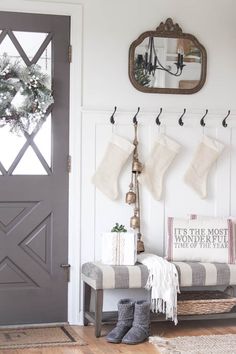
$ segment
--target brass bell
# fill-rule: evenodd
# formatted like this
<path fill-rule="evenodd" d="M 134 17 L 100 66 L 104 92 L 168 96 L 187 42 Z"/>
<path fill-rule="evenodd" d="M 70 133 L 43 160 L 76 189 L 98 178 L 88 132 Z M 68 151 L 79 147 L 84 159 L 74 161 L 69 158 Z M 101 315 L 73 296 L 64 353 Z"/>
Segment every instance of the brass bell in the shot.
<path fill-rule="evenodd" d="M 142 169 L 143 167 L 141 162 L 137 160 L 134 160 L 132 166 L 132 172 L 136 172 L 141 173 L 142 171 Z"/>
<path fill-rule="evenodd" d="M 144 252 L 145 250 L 143 241 L 139 240 L 137 242 L 137 252 L 138 254 Z"/>
<path fill-rule="evenodd" d="M 144 242 L 141 240 L 142 236 L 142 235 L 139 231 L 137 234 L 137 252 L 138 254 L 143 252 L 145 251 Z"/>
<path fill-rule="evenodd" d="M 126 193 L 126 203 L 129 204 L 134 204 L 136 201 L 136 195 L 131 189 L 130 191 Z"/>
<path fill-rule="evenodd" d="M 140 218 L 137 216 L 135 215 L 131 217 L 130 222 L 130 227 L 134 229 L 139 228 L 140 226 Z"/>

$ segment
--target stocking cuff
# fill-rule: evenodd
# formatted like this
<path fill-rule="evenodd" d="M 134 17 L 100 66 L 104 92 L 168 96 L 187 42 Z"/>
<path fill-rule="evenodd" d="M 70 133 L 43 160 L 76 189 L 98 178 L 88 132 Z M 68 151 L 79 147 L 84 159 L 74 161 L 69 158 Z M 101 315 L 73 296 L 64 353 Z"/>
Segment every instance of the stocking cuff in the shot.
<path fill-rule="evenodd" d="M 202 142 L 210 148 L 214 150 L 220 154 L 224 148 L 224 145 L 220 142 L 214 139 L 212 139 L 204 135 L 203 138 Z"/>
<path fill-rule="evenodd" d="M 161 135 L 158 142 L 162 145 L 165 145 L 166 146 L 173 151 L 177 153 L 179 152 L 180 148 L 180 144 L 179 144 L 175 141 L 171 139 L 167 136 L 163 134 L 164 135 Z"/>
<path fill-rule="evenodd" d="M 134 149 L 134 145 L 127 140 L 123 138 L 118 135 L 114 134 L 112 134 L 111 143 L 112 143 L 118 146 L 118 147 L 126 152 L 127 152 L 128 155 L 131 154 Z"/>

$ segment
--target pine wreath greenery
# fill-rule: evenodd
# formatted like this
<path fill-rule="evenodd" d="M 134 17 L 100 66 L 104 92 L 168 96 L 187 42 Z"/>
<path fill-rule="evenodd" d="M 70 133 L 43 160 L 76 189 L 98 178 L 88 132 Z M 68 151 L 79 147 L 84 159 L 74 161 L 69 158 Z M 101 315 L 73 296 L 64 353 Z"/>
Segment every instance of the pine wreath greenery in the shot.
<path fill-rule="evenodd" d="M 32 132 L 36 126 L 40 126 L 46 119 L 46 112 L 49 107 L 54 101 L 52 96 L 52 92 L 48 86 L 49 78 L 46 74 L 41 71 L 41 67 L 36 64 L 26 67 L 21 66 L 18 59 L 13 63 L 7 54 L 4 54 L 0 59 L 0 126 L 4 126 L 9 125 L 11 131 L 17 133 Z"/>

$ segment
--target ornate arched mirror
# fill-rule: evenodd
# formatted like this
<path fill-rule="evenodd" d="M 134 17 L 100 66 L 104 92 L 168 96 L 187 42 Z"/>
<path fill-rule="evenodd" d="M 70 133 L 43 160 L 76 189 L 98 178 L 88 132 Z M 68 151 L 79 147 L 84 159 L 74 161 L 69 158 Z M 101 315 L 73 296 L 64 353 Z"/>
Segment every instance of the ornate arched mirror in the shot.
<path fill-rule="evenodd" d="M 198 41 L 196 37 L 188 33 L 184 33 L 178 24 L 174 24 L 171 18 L 168 18 L 164 24 L 162 21 L 155 31 L 148 31 L 141 34 L 131 45 L 129 51 L 129 77 L 133 85 L 137 90 L 148 93 L 190 94 L 194 93 L 200 90 L 204 84 L 206 79 L 207 63 L 207 55 L 204 46 Z"/>

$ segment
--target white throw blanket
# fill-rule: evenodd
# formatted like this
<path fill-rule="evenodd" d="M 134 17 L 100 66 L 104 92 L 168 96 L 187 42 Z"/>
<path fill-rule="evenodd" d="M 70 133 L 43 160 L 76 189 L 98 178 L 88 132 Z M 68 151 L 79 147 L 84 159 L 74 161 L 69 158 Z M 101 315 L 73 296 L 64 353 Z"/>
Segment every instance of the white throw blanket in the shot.
<path fill-rule="evenodd" d="M 147 283 L 145 287 L 148 289 L 151 289 L 151 310 L 154 312 L 160 312 L 166 314 L 166 319 L 171 318 L 176 325 L 178 323 L 177 316 L 177 292 L 180 292 L 179 287 L 178 274 L 175 265 L 162 258 L 156 255 L 152 254 L 142 253 L 138 255 L 137 261 L 143 264 L 147 267 L 149 271 L 149 275 Z"/>

